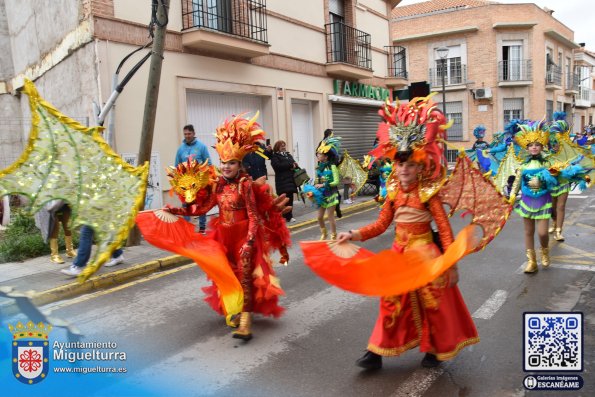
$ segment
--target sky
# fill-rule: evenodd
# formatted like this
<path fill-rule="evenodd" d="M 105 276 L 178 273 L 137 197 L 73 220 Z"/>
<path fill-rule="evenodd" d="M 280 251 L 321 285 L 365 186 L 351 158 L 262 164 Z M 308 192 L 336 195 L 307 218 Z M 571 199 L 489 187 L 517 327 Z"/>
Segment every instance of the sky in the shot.
<path fill-rule="evenodd" d="M 493 0 L 502 3 L 535 3 L 541 8 L 545 7 L 554 10 L 553 16 L 569 28 L 574 31 L 574 43 L 586 43 L 586 48 L 591 51 L 595 51 L 595 12 L 593 12 L 592 0 Z M 402 0 L 399 6 L 409 5 L 421 2 L 427 0 Z"/>

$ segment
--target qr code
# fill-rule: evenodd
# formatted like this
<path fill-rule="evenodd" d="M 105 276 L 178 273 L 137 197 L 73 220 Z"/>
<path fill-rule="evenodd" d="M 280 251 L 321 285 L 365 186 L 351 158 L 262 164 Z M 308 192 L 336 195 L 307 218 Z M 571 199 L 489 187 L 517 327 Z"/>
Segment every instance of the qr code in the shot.
<path fill-rule="evenodd" d="M 583 312 L 563 313 L 552 312 L 548 313 L 524 313 L 524 371 L 582 371 L 583 346 L 582 337 Z"/>

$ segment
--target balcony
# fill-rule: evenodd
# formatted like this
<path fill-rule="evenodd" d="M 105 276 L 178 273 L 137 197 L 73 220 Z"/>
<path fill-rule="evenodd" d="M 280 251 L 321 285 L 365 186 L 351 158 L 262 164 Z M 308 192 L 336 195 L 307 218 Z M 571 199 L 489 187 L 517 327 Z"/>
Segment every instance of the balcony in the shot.
<path fill-rule="evenodd" d="M 447 71 L 446 75 L 444 75 L 445 89 L 448 91 L 466 89 L 467 79 L 467 70 L 466 65 L 458 64 L 451 64 Z M 442 68 L 429 69 L 429 76 L 428 80 L 431 87 L 431 91 L 437 91 L 442 89 Z"/>
<path fill-rule="evenodd" d="M 552 64 L 547 66 L 546 72 L 545 83 L 545 88 L 548 90 L 562 90 L 562 72 L 560 67 Z"/>
<path fill-rule="evenodd" d="M 592 96 L 591 89 L 587 87 L 582 86 L 578 86 L 578 94 L 576 97 L 575 102 L 575 106 L 578 108 L 587 108 L 591 107 L 592 101 Z"/>
<path fill-rule="evenodd" d="M 384 47 L 387 52 L 388 73 L 384 83 L 390 88 L 398 87 L 405 87 L 409 84 L 408 79 L 408 75 L 406 67 L 406 49 L 400 46 L 386 46 Z"/>
<path fill-rule="evenodd" d="M 205 50 L 216 54 L 231 55 L 250 58 L 269 54 L 269 46 L 267 40 L 266 0 L 182 0 L 182 43 L 184 47 L 201 50 Z"/>
<path fill-rule="evenodd" d="M 326 71 L 328 75 L 340 78 L 351 79 L 364 79 L 373 77 L 371 62 L 371 36 L 367 33 L 356 29 L 340 22 L 330 23 L 325 25 L 326 32 L 327 60 Z"/>
<path fill-rule="evenodd" d="M 580 77 L 576 74 L 572 73 L 568 73 L 566 76 L 566 93 L 569 94 L 578 94 L 579 78 Z"/>
<path fill-rule="evenodd" d="M 498 85 L 503 87 L 510 86 L 519 86 L 532 85 L 532 60 L 514 60 L 498 61 Z"/>

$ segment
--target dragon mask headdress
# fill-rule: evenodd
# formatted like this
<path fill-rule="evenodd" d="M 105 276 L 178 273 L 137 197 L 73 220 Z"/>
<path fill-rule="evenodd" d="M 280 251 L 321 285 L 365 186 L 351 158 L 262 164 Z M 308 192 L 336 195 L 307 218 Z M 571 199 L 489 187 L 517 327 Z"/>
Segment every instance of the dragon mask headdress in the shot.
<path fill-rule="evenodd" d="M 538 143 L 545 147 L 546 147 L 549 141 L 549 133 L 546 126 L 545 119 L 540 121 L 532 121 L 525 124 L 519 124 L 520 131 L 514 136 L 514 139 L 517 144 L 523 148 L 527 148 L 530 143 Z"/>
<path fill-rule="evenodd" d="M 444 163 L 444 147 L 441 140 L 445 138 L 445 130 L 450 126 L 446 121 L 446 117 L 438 109 L 436 104 L 430 100 L 433 94 L 426 97 L 420 97 L 414 98 L 405 104 L 401 104 L 397 101 L 394 106 L 387 101 L 379 111 L 379 115 L 386 121 L 380 124 L 377 132 L 378 146 L 369 153 L 376 158 L 386 157 L 400 161 L 411 160 L 425 164 L 425 176 L 431 179 L 440 177 Z"/>
<path fill-rule="evenodd" d="M 219 155 L 222 162 L 226 162 L 236 160 L 241 162 L 245 155 L 252 152 L 256 152 L 260 154 L 263 150 L 256 142 L 264 140 L 265 133 L 256 121 L 259 115 L 258 111 L 251 120 L 243 117 L 244 113 L 234 117 L 233 115 L 231 120 L 226 120 L 225 123 L 217 128 L 216 133 L 217 142 L 215 148 Z"/>
<path fill-rule="evenodd" d="M 167 168 L 167 175 L 173 191 L 186 203 L 193 203 L 198 195 L 207 193 L 206 187 L 212 184 L 216 177 L 216 173 L 214 167 L 208 164 L 208 159 L 204 163 L 200 163 L 193 159 L 188 160 L 179 164 L 175 167 L 171 166 Z"/>

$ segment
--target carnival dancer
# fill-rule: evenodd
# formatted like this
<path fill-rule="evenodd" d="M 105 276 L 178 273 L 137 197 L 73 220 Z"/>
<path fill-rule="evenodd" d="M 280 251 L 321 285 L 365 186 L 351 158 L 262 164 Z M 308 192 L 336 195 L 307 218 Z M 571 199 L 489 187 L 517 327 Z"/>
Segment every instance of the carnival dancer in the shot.
<path fill-rule="evenodd" d="M 316 176 L 312 184 L 305 184 L 303 190 L 304 194 L 312 198 L 315 203 L 318 207 L 318 215 L 317 219 L 321 232 L 320 240 L 326 240 L 328 236 L 324 218 L 325 211 L 328 217 L 330 232 L 330 239 L 334 241 L 337 237 L 335 215 L 334 217 L 335 207 L 339 202 L 338 186 L 341 178 L 337 167 L 339 156 L 341 138 L 331 135 L 322 141 L 317 149 L 317 154 L 318 164 L 316 170 Z"/>
<path fill-rule="evenodd" d="M 472 147 L 472 150 L 482 150 L 486 149 L 490 146 L 489 145 L 483 138 L 485 137 L 486 127 L 483 125 L 479 125 L 474 128 L 473 133 L 473 134 L 476 139 Z"/>
<path fill-rule="evenodd" d="M 386 183 L 388 178 L 393 170 L 393 164 L 391 160 L 386 158 L 383 158 L 378 161 L 379 167 L 379 195 L 375 198 L 379 203 L 383 203 L 386 197 L 387 193 Z"/>
<path fill-rule="evenodd" d="M 260 150 L 257 142 L 263 140 L 264 132 L 256 122 L 259 113 L 249 120 L 240 116 L 233 117 L 217 129 L 216 134 L 217 142 L 215 147 L 221 161 L 221 176 L 215 177 L 214 183 L 204 184 L 198 192 L 194 183 L 180 184 L 186 170 L 171 170 L 169 178 L 178 178 L 177 182 L 171 184 L 182 197 L 194 188 L 194 194 L 186 208 L 167 208 L 172 214 L 195 216 L 205 214 L 217 204 L 220 214 L 210 222 L 213 231 L 206 237 L 218 242 L 225 252 L 229 264 L 240 283 L 243 294 L 243 303 L 240 315 L 228 322 L 232 327 L 240 326 L 231 336 L 247 341 L 252 338 L 251 320 L 253 312 L 268 316 L 278 317 L 285 311 L 278 303 L 278 297 L 284 293 L 275 274 L 269 255 L 274 248 L 282 252 L 281 262 L 286 263 L 288 259 L 286 248 L 291 241 L 281 213 L 276 207 L 267 184 L 257 181 L 253 181 L 241 166 L 243 158 L 246 154 Z M 221 314 L 229 314 L 222 305 L 220 289 L 215 284 L 203 289 L 207 295 L 205 299 L 215 311 Z M 199 181 L 204 180 L 204 173 L 199 172 L 195 179 Z M 186 167 L 188 172 L 198 165 L 189 163 Z"/>
<path fill-rule="evenodd" d="M 446 250 L 453 241 L 453 233 L 439 196 L 424 197 L 424 192 L 434 189 L 445 176 L 444 149 L 439 141 L 446 123 L 445 117 L 428 98 L 416 98 L 411 105 L 401 105 L 396 112 L 389 107 L 386 127 L 390 132 L 382 134 L 379 129 L 380 144 L 378 149 L 384 153 L 374 153 L 395 159 L 394 171 L 387 184 L 388 193 L 378 219 L 373 223 L 357 230 L 338 234 L 338 244 L 351 240 L 364 241 L 383 234 L 394 220 L 396 224 L 396 236 L 391 250 L 405 253 L 411 249 L 423 251 L 431 258 L 441 257 L 441 250 L 433 241 L 431 223 L 433 219 L 438 228 L 442 249 Z M 422 361 L 423 367 L 436 367 L 443 361 L 454 358 L 462 348 L 479 342 L 478 334 L 458 287 L 458 272 L 455 265 L 425 286 L 399 296 L 386 296 L 381 298 L 379 314 L 364 356 L 356 361 L 357 366 L 367 369 L 381 369 L 383 356 L 397 356 L 417 346 L 426 354 Z"/>
<path fill-rule="evenodd" d="M 511 201 L 514 201 L 516 195 L 520 189 L 521 198 L 515 206 L 515 211 L 524 219 L 525 241 L 527 264 L 524 270 L 525 273 L 533 273 L 538 270 L 534 239 L 536 230 L 539 239 L 541 255 L 541 264 L 544 268 L 550 266 L 548 224 L 552 211 L 552 201 L 551 192 L 560 185 L 559 180 L 564 180 L 570 182 L 577 181 L 581 190 L 587 186 L 584 179 L 587 171 L 579 165 L 567 162 L 553 164 L 545 158 L 543 150 L 549 143 L 549 134 L 546 123 L 535 121 L 519 125 L 521 131 L 515 135 L 515 140 L 518 145 L 527 150 L 528 156 L 522 164 L 518 172 L 512 190 Z"/>
<path fill-rule="evenodd" d="M 568 180 L 561 177 L 558 180 L 559 184 L 554 187 L 551 192 L 552 198 L 552 211 L 551 224 L 548 230 L 549 234 L 553 233 L 553 238 L 557 241 L 564 241 L 565 237 L 562 235 L 562 231 L 565 217 L 565 209 L 569 193 L 571 189 L 571 185 Z M 565 119 L 566 117 L 566 112 L 555 112 L 553 116 L 554 120 L 549 127 L 550 139 L 549 144 L 551 152 L 555 154 L 560 151 L 560 139 L 565 139 L 569 134 L 570 129 L 568 124 Z"/>

